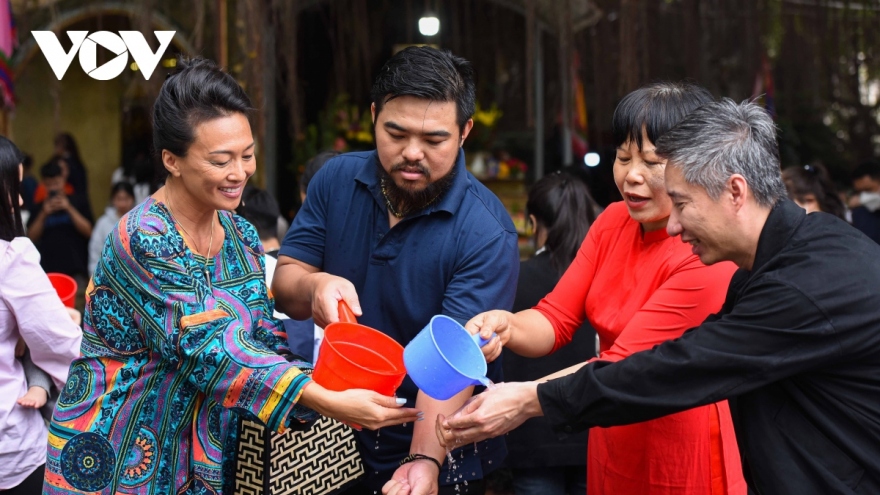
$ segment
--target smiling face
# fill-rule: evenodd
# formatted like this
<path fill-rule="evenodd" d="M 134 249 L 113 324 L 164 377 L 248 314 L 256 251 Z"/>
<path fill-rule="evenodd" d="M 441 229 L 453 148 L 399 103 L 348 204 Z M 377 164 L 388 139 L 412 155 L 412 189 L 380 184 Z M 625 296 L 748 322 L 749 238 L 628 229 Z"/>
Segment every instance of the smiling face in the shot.
<path fill-rule="evenodd" d="M 456 103 L 452 101 L 439 102 L 408 96 L 399 96 L 385 103 L 377 116 L 374 104 L 371 109 L 375 126 L 376 144 L 380 163 L 399 189 L 413 193 L 424 191 L 429 185 L 448 175 L 454 166 L 461 146 L 473 125 L 473 121 L 469 119 L 461 133 L 457 121 Z"/>
<path fill-rule="evenodd" d="M 667 192 L 673 204 L 666 231 L 672 236 L 680 235 L 683 242 L 691 244 L 693 254 L 697 255 L 704 264 L 709 265 L 720 261 L 736 259 L 736 254 L 732 247 L 738 244 L 732 227 L 734 213 L 728 206 L 728 202 L 711 198 L 704 188 L 686 182 L 680 169 L 673 166 L 666 169 L 665 179 Z M 722 193 L 722 199 L 726 194 Z"/>
<path fill-rule="evenodd" d="M 638 149 L 637 143 L 631 139 L 626 141 L 618 148 L 613 168 L 614 180 L 625 202 L 631 217 L 642 225 L 645 231 L 648 232 L 664 228 L 671 209 L 671 202 L 666 193 L 664 181 L 664 173 L 666 161 L 657 156 L 654 152 L 655 147 L 643 130 L 642 141 L 642 150 Z"/>
<path fill-rule="evenodd" d="M 247 181 L 255 173 L 254 140 L 247 117 L 239 112 L 226 116 L 206 121 L 196 126 L 194 130 L 194 141 L 190 146 L 185 157 L 177 156 L 167 150 L 163 150 L 162 155 L 164 164 L 176 181 L 183 185 L 179 188 L 186 192 L 188 202 L 201 208 L 219 210 L 233 210 L 239 205 L 242 192 Z"/>

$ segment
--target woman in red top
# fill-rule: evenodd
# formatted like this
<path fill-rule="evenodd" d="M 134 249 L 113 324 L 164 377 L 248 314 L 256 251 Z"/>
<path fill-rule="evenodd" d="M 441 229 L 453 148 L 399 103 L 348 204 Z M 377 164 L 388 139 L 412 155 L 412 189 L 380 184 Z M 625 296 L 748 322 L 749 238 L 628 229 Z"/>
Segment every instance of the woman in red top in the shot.
<path fill-rule="evenodd" d="M 502 344 L 518 354 L 531 357 L 544 356 L 569 343 L 573 334 L 586 318 L 597 331 L 600 339 L 600 359 L 616 361 L 678 336 L 701 323 L 708 315 L 720 309 L 735 266 L 727 262 L 705 267 L 688 245 L 669 237 L 665 229 L 672 205 L 664 186 L 665 161 L 655 155 L 653 142 L 695 108 L 713 98 L 707 90 L 690 84 L 656 83 L 632 92 L 619 103 L 612 121 L 617 151 L 613 177 L 625 201 L 611 204 L 590 228 L 576 258 L 556 286 L 536 307 L 513 314 L 498 310 L 478 315 L 468 323 L 469 330 L 495 330 Z M 727 402 L 721 402 L 637 424 L 607 428 L 592 428 L 589 435 L 587 469 L 589 495 L 671 494 L 682 495 L 746 494 L 734 432 Z M 500 354 L 500 346 L 489 343 L 485 349 L 489 360 Z M 583 363 L 560 373 L 574 372 Z"/>

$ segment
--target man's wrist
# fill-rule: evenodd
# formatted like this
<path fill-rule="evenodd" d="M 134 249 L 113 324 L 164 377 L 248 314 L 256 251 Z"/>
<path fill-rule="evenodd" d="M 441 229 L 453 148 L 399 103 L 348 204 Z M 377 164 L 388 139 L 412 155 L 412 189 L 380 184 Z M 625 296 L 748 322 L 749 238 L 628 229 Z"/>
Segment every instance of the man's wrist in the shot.
<path fill-rule="evenodd" d="M 328 274 L 325 272 L 316 272 L 314 273 L 307 273 L 304 279 L 306 288 L 308 292 L 310 304 L 314 302 L 315 295 L 322 280 Z"/>
<path fill-rule="evenodd" d="M 530 417 L 536 417 L 543 416 L 543 411 L 539 400 L 537 391 L 539 382 L 526 382 L 522 385 L 528 388 L 529 391 L 524 402 L 524 412 Z"/>
<path fill-rule="evenodd" d="M 442 469 L 442 463 L 435 458 L 430 456 L 418 453 L 411 453 L 399 462 L 400 466 L 411 462 L 422 461 L 429 462 L 437 467 L 439 473 Z"/>

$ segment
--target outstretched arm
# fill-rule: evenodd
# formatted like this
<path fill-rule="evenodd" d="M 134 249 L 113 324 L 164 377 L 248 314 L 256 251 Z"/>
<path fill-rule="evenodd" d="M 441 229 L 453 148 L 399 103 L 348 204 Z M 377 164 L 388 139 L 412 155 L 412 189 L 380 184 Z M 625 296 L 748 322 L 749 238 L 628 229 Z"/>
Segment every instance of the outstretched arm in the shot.
<path fill-rule="evenodd" d="M 296 319 L 305 319 L 312 317 L 317 325 L 323 328 L 330 323 L 339 321 L 338 308 L 339 301 L 345 301 L 357 317 L 362 314 L 357 293 L 353 284 L 343 278 L 319 271 L 319 268 L 287 256 L 280 256 L 276 268 L 272 290 L 275 295 L 276 305 L 283 312 Z"/>

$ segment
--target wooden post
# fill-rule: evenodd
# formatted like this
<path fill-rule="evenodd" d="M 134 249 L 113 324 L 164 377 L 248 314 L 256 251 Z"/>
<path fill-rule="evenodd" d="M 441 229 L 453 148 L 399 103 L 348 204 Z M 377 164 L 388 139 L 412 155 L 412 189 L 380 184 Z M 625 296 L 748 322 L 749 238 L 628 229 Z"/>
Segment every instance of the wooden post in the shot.
<path fill-rule="evenodd" d="M 541 27 L 536 25 L 533 48 L 534 52 L 534 140 L 534 172 L 533 179 L 536 181 L 541 179 L 544 174 L 544 80 L 543 61 L 542 34 Z M 537 18 L 533 21 L 537 24 Z"/>
<path fill-rule="evenodd" d="M 227 0 L 216 0 L 217 10 L 217 63 L 223 68 L 228 69 L 228 21 Z"/>
<path fill-rule="evenodd" d="M 573 161 L 571 142 L 572 136 L 572 110 L 573 100 L 572 96 L 571 49 L 571 37 L 570 0 L 562 0 L 560 5 L 558 22 L 559 30 L 559 57 L 560 73 L 561 107 L 562 165 L 567 166 L 572 165 Z"/>
<path fill-rule="evenodd" d="M 273 15 L 275 11 L 271 2 L 265 2 L 267 7 L 261 16 L 261 22 L 265 28 L 261 38 L 263 67 L 261 72 L 263 91 L 262 112 L 264 120 L 263 151 L 263 169 L 264 187 L 273 197 L 277 197 L 277 170 L 278 166 L 277 135 L 276 71 L 271 68 L 276 67 L 276 45 L 275 26 Z"/>
<path fill-rule="evenodd" d="M 525 20 L 526 24 L 526 69 L 525 74 L 526 96 L 526 118 L 528 127 L 534 127 L 535 123 L 534 108 L 534 79 L 535 51 L 537 46 L 535 40 L 536 15 L 535 6 L 536 0 L 527 0 Z"/>

